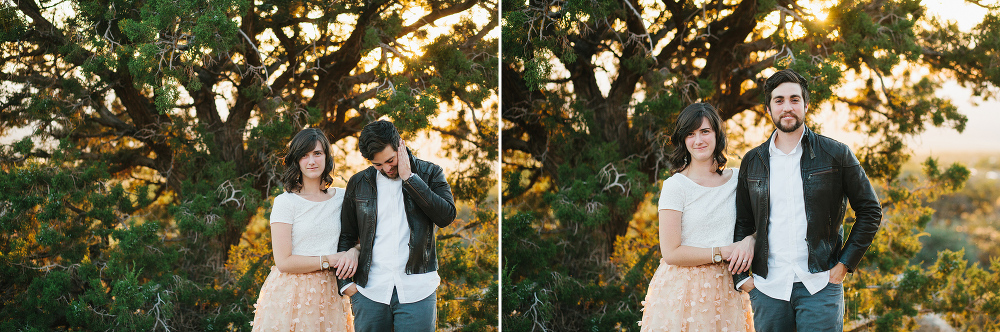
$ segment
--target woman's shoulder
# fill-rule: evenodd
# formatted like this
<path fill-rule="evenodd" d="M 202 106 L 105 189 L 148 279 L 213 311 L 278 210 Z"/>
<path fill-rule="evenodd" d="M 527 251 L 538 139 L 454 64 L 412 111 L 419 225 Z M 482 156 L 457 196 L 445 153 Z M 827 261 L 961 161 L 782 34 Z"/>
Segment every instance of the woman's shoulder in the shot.
<path fill-rule="evenodd" d="M 723 184 L 718 187 L 722 188 L 726 188 L 725 190 L 735 191 L 737 185 L 739 181 L 739 168 L 727 168 L 723 174 L 729 176 Z M 724 173 L 729 171 L 729 174 Z"/>
<path fill-rule="evenodd" d="M 274 204 L 285 203 L 289 203 L 289 201 L 293 200 L 296 198 L 294 194 L 286 191 L 274 197 Z"/>
<path fill-rule="evenodd" d="M 294 222 L 295 210 L 296 205 L 294 201 L 296 199 L 293 193 L 285 192 L 274 197 L 271 208 L 270 223 L 278 222 L 290 224 Z"/>
<path fill-rule="evenodd" d="M 664 180 L 663 179 L 662 186 L 665 188 L 680 188 L 685 187 L 690 181 L 685 175 L 679 172 L 673 174 Z"/>
<path fill-rule="evenodd" d="M 296 208 L 304 199 L 293 193 L 285 191 L 274 198 L 272 205 L 272 210 L 286 210 L 291 213 L 292 211 L 296 210 Z"/>
<path fill-rule="evenodd" d="M 346 190 L 345 188 L 337 187 L 330 187 L 329 186 L 328 191 L 331 196 L 331 200 L 337 202 L 342 202 L 344 198 Z"/>

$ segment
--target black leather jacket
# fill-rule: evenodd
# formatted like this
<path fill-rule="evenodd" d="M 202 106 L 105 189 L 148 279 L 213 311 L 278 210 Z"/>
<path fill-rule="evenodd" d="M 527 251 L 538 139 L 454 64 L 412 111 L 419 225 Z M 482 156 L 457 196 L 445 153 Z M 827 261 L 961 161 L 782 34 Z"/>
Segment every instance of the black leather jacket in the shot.
<path fill-rule="evenodd" d="M 436 254 L 435 226 L 446 227 L 456 219 L 456 210 L 450 186 L 446 180 L 441 167 L 432 163 L 418 159 L 410 154 L 412 176 L 403 182 L 403 191 L 405 211 L 410 230 L 409 245 L 410 250 L 405 269 L 406 274 L 418 274 L 436 271 L 438 267 Z M 356 245 L 360 239 L 361 247 L 357 270 L 353 278 L 338 280 L 338 290 L 352 282 L 362 287 L 367 285 L 368 277 L 372 262 L 372 248 L 374 243 L 377 220 L 377 201 L 376 168 L 370 167 L 351 177 L 346 189 L 341 218 L 342 226 L 337 251 L 345 251 Z"/>
<path fill-rule="evenodd" d="M 867 250 L 880 226 L 882 214 L 880 203 L 863 168 L 851 150 L 844 144 L 804 128 L 802 145 L 803 151 L 800 164 L 807 224 L 808 270 L 814 273 L 830 270 L 839 262 L 844 263 L 849 272 L 853 272 Z M 768 273 L 769 245 L 768 241 L 770 197 L 769 188 L 769 140 L 747 153 L 741 163 L 736 194 L 737 218 L 734 237 L 736 241 L 756 232 L 755 251 L 750 272 L 766 278 Z M 855 212 L 856 221 L 845 244 L 843 224 L 848 200 Z M 748 271 L 734 276 L 734 285 L 750 276 Z"/>

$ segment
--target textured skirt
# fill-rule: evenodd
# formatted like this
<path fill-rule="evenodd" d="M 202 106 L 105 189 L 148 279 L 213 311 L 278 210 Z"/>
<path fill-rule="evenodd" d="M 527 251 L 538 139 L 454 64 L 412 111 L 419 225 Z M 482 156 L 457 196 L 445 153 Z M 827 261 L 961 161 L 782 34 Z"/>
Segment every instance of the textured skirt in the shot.
<path fill-rule="evenodd" d="M 753 331 L 753 318 L 749 296 L 734 289 L 732 276 L 726 268 L 729 263 L 721 263 L 688 267 L 669 265 L 662 259 L 651 281 L 643 306 L 643 315 L 640 323 L 641 331 L 722 331 L 730 332 L 743 331 Z"/>
<path fill-rule="evenodd" d="M 336 277 L 333 271 L 320 271 L 309 273 L 283 273 L 273 266 L 261 289 L 255 308 L 255 317 L 252 323 L 253 331 L 309 331 L 354 332 L 353 317 L 349 298 L 338 295 Z"/>

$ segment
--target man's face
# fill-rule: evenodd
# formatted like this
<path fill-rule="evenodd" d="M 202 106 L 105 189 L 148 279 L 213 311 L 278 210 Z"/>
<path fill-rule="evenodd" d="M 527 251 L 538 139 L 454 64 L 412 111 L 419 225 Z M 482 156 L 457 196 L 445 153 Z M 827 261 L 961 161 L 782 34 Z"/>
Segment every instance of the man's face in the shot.
<path fill-rule="evenodd" d="M 772 91 L 771 98 L 768 102 L 770 115 L 777 128 L 783 132 L 790 133 L 795 131 L 802 126 L 806 108 L 800 84 L 792 82 L 787 82 L 781 84 Z"/>
<path fill-rule="evenodd" d="M 374 154 L 373 158 L 370 160 L 373 166 L 386 177 L 391 179 L 395 179 L 399 177 L 397 166 L 398 162 L 397 157 L 397 152 L 392 149 L 392 146 L 387 144 L 383 150 Z"/>

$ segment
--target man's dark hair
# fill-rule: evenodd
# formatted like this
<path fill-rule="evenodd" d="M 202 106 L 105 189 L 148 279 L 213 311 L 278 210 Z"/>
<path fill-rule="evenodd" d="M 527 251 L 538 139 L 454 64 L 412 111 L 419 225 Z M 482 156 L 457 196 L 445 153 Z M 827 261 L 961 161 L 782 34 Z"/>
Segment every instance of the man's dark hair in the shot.
<path fill-rule="evenodd" d="M 384 150 L 387 145 L 391 146 L 393 151 L 397 151 L 399 145 L 400 135 L 393 123 L 385 120 L 377 120 L 366 125 L 361 132 L 358 140 L 359 144 L 359 150 L 364 158 L 372 161 L 374 154 Z"/>
<path fill-rule="evenodd" d="M 766 81 L 764 85 L 764 106 L 769 110 L 773 90 L 782 84 L 790 82 L 799 84 L 801 88 L 803 101 L 805 105 L 808 105 L 809 99 L 808 81 L 802 76 L 791 69 L 783 69 L 770 76 Z"/>
<path fill-rule="evenodd" d="M 705 103 L 696 103 L 686 107 L 679 115 L 676 123 L 675 130 L 671 137 L 671 141 L 673 146 L 673 151 L 668 158 L 675 173 L 682 171 L 690 164 L 691 158 L 690 153 L 687 149 L 685 142 L 687 135 L 697 130 L 701 127 L 703 119 L 708 119 L 709 123 L 715 134 L 716 141 L 713 153 L 713 158 L 718 166 L 717 173 L 721 175 L 727 164 L 727 159 L 724 154 L 727 143 L 722 121 L 715 108 L 709 104 Z"/>
<path fill-rule="evenodd" d="M 299 192 L 302 188 L 302 174 L 299 163 L 302 157 L 314 150 L 317 141 L 319 142 L 326 156 L 321 181 L 321 191 L 325 193 L 334 180 L 330 174 L 334 169 L 334 164 L 332 156 L 330 153 L 330 144 L 325 134 L 320 130 L 316 128 L 307 128 L 302 130 L 294 136 L 289 144 L 288 150 L 284 159 L 285 170 L 281 177 L 281 179 L 284 189 L 288 192 Z"/>

